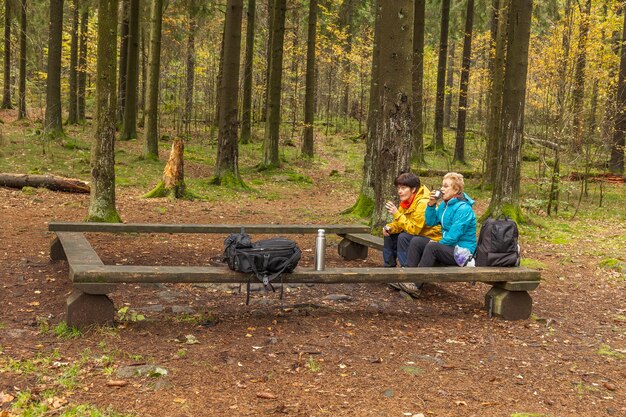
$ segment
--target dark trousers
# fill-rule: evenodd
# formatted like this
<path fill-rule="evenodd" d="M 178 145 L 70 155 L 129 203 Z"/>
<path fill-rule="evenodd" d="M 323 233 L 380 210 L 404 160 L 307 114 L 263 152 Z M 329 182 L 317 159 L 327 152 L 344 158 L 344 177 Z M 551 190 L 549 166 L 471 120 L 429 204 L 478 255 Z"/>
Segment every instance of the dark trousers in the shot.
<path fill-rule="evenodd" d="M 457 266 L 454 256 L 454 247 L 441 244 L 423 236 L 418 236 L 410 241 L 407 256 L 407 261 L 406 265 L 410 267 L 431 267 L 437 264 L 452 266 Z"/>
<path fill-rule="evenodd" d="M 384 236 L 383 258 L 385 267 L 396 267 L 396 266 L 398 260 L 401 266 L 407 266 L 407 252 L 411 241 L 417 236 L 402 232 L 401 233 L 388 236 Z"/>

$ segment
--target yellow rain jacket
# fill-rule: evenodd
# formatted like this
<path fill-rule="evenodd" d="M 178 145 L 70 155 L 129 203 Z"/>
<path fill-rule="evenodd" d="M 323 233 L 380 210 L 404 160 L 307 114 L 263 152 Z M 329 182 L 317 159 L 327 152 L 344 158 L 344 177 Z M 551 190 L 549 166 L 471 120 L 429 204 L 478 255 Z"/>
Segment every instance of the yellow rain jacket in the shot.
<path fill-rule="evenodd" d="M 427 226 L 425 220 L 425 212 L 430 194 L 430 190 L 426 186 L 422 185 L 418 190 L 413 201 L 408 209 L 399 207 L 397 212 L 393 215 L 394 219 L 391 223 L 387 224 L 390 229 L 390 234 L 396 234 L 404 232 L 414 235 L 419 235 L 427 237 L 433 240 L 438 241 L 442 238 L 441 229 L 439 225 L 432 227 Z"/>

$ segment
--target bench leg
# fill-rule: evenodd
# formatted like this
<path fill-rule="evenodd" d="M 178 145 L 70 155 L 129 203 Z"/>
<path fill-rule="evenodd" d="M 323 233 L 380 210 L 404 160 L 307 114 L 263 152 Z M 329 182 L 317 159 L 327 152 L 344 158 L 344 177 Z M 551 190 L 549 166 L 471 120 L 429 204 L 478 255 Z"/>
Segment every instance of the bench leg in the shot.
<path fill-rule="evenodd" d="M 345 238 L 341 240 L 338 246 L 338 254 L 347 260 L 366 259 L 368 255 L 368 247 L 351 241 Z"/>
<path fill-rule="evenodd" d="M 114 306 L 112 302 L 107 295 L 101 295 L 87 294 L 78 290 L 74 290 L 67 300 L 67 314 L 66 321 L 69 326 L 75 327 L 82 329 L 93 324 L 113 324 L 115 311 Z"/>
<path fill-rule="evenodd" d="M 491 314 L 499 316 L 506 320 L 524 320 L 529 318 L 532 310 L 532 299 L 527 291 L 510 291 L 500 288 L 492 287 L 485 296 L 485 307 Z"/>
<path fill-rule="evenodd" d="M 50 256 L 51 260 L 56 261 L 63 260 L 67 260 L 66 254 L 62 244 L 58 238 L 59 237 L 55 237 L 50 247 Z"/>

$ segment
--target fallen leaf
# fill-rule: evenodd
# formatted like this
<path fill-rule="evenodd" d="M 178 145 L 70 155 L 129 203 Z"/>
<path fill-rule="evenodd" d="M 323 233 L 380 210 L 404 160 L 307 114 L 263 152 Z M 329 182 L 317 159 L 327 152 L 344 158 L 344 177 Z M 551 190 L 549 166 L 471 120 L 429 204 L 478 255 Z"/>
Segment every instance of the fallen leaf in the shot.
<path fill-rule="evenodd" d="M 127 385 L 128 383 L 127 381 L 123 380 L 110 380 L 106 382 L 107 387 L 108 386 L 115 387 L 123 387 Z"/>
<path fill-rule="evenodd" d="M 607 390 L 614 391 L 616 390 L 616 386 L 613 384 L 608 382 L 604 382 L 603 385 Z"/>
<path fill-rule="evenodd" d="M 277 397 L 273 394 L 269 392 L 265 391 L 267 392 L 257 392 L 256 395 L 258 398 L 267 399 L 276 399 Z"/>
<path fill-rule="evenodd" d="M 454 403 L 458 406 L 467 406 L 467 403 L 464 401 L 454 401 Z"/>
<path fill-rule="evenodd" d="M 179 404 L 183 404 L 186 403 L 187 400 L 183 398 L 176 398 L 172 401 Z"/>
<path fill-rule="evenodd" d="M 0 404 L 2 404 L 10 402 L 14 400 L 14 396 L 11 395 L 7 393 L 1 392 L 0 393 Z"/>
<path fill-rule="evenodd" d="M 41 304 L 37 301 L 32 302 L 28 303 L 29 306 L 38 306 Z"/>

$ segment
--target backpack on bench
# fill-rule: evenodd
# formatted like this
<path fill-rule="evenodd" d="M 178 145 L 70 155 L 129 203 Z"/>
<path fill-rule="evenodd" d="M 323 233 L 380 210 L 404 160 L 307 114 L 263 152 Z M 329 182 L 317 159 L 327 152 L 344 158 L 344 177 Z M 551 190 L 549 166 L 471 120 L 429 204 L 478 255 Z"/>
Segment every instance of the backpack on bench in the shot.
<path fill-rule="evenodd" d="M 229 235 L 224 242 L 224 259 L 231 270 L 252 274 L 267 287 L 274 289 L 271 283 L 285 272 L 289 273 L 293 271 L 301 258 L 301 251 L 295 241 L 286 238 L 278 237 L 261 240 L 253 243 L 249 235 L 243 232 Z M 247 284 L 247 291 L 246 304 L 249 304 L 250 278 Z M 282 285 L 281 287 L 281 299 L 282 297 Z"/>
<path fill-rule="evenodd" d="M 519 234 L 517 224 L 507 216 L 503 218 L 488 218 L 483 225 L 479 235 L 475 257 L 477 266 L 510 267 L 515 267 L 520 265 L 520 248 L 518 242 L 518 238 Z"/>

